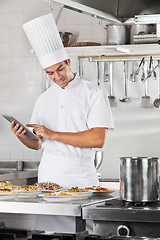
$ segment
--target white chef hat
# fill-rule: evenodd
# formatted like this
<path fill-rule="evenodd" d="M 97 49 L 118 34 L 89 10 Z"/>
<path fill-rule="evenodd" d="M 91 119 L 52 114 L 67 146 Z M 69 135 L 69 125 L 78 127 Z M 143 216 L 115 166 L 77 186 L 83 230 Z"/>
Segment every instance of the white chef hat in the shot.
<path fill-rule="evenodd" d="M 43 69 L 68 59 L 68 56 L 66 52 L 60 37 L 55 21 L 52 14 L 51 13 L 42 16 L 38 18 L 32 20 L 24 24 L 23 23 L 23 28 L 30 42 L 32 47 L 36 54 Z"/>

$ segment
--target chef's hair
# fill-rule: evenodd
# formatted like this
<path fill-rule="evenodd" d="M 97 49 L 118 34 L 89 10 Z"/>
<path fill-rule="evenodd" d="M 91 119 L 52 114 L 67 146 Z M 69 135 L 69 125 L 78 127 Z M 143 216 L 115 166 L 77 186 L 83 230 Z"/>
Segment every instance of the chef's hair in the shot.
<path fill-rule="evenodd" d="M 68 61 L 66 60 L 63 61 L 68 65 Z"/>

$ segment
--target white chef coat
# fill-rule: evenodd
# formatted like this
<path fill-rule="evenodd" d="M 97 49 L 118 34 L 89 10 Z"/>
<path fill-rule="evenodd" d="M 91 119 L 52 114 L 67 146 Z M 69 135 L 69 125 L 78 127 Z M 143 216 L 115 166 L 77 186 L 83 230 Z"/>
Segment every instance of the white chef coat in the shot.
<path fill-rule="evenodd" d="M 81 78 L 76 74 L 75 78 L 63 89 L 58 85 L 54 83 L 50 88 L 40 95 L 35 104 L 30 123 L 43 125 L 51 130 L 61 132 L 78 132 L 88 130 L 95 127 L 102 127 L 104 128 L 113 129 L 113 124 L 111 111 L 107 95 L 103 91 L 103 90 L 94 83 L 88 80 Z M 76 186 L 80 187 L 97 185 L 99 184 L 96 173 L 96 170 L 94 166 L 94 159 L 95 149 L 91 148 L 82 148 L 69 145 L 56 141 L 45 140 L 42 145 L 43 151 L 41 162 L 39 166 L 38 182 L 47 181 L 55 182 L 63 186 L 69 187 Z"/>

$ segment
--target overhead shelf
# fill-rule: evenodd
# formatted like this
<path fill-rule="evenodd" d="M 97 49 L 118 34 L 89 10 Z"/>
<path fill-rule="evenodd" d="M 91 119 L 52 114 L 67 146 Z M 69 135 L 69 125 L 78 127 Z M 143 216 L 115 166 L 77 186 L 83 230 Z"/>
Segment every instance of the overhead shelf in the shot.
<path fill-rule="evenodd" d="M 133 45 L 111 45 L 113 46 L 107 45 L 100 46 L 80 47 L 70 47 L 66 48 L 67 52 L 71 54 L 71 53 L 75 53 L 78 54 L 78 58 L 80 59 L 85 58 L 90 58 L 101 61 L 105 61 L 113 60 L 117 61 L 119 58 L 119 60 L 130 59 L 139 59 L 142 57 L 147 57 L 153 56 L 155 60 L 160 58 L 160 45 L 158 44 L 135 44 Z"/>

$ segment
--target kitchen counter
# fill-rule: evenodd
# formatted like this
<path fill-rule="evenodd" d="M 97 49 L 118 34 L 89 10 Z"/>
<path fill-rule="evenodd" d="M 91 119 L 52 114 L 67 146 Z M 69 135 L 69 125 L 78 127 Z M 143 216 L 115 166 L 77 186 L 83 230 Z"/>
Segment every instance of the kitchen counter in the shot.
<path fill-rule="evenodd" d="M 92 197 L 87 199 L 76 199 L 74 200 L 61 203 L 55 202 L 48 202 L 39 197 L 35 198 L 18 198 L 14 200 L 10 200 L 0 201 L 0 213 L 12 213 L 33 214 L 38 214 L 55 215 L 76 216 L 81 216 L 81 209 L 86 206 L 96 204 L 104 201 L 107 199 L 114 198 L 112 197 L 118 196 L 118 194 L 116 190 L 115 192 L 114 192 L 110 194 L 109 193 L 103 194 L 94 194 L 94 192 Z"/>
<path fill-rule="evenodd" d="M 18 171 L 14 170 L 16 171 L 9 171 L 3 174 L 0 174 L 0 181 L 8 181 L 17 180 L 24 179 L 33 178 L 37 177 L 38 173 L 38 171 L 36 170 L 28 170 Z"/>
<path fill-rule="evenodd" d="M 87 206 L 90 205 L 100 203 L 105 201 L 105 199 L 114 198 L 112 197 L 117 196 L 118 193 L 116 191 L 110 194 L 109 193 L 105 194 L 93 194 L 91 198 L 85 199 L 76 199 L 68 202 L 58 203 L 47 202 L 40 198 L 39 197 L 30 199 L 21 199 L 21 198 L 14 200 L 6 200 L 0 201 L 0 213 L 21 214 L 45 215 L 55 215 L 68 216 L 72 216 L 76 217 L 76 232 L 85 230 L 85 220 L 82 219 L 82 208 Z"/>

